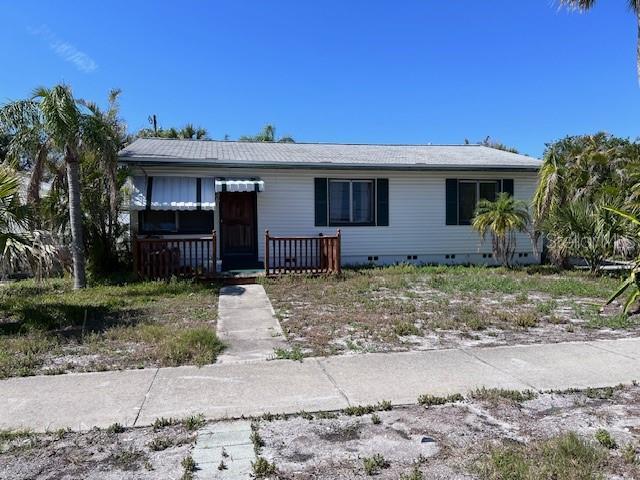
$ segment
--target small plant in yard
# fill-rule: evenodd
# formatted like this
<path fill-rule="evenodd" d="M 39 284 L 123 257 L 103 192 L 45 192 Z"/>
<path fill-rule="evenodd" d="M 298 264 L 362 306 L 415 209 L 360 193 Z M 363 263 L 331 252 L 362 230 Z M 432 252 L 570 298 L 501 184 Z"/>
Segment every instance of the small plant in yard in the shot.
<path fill-rule="evenodd" d="M 400 480 L 424 480 L 424 477 L 422 473 L 417 466 L 414 466 L 411 472 L 406 474 L 402 474 L 400 477 Z"/>
<path fill-rule="evenodd" d="M 217 468 L 220 471 L 226 470 L 228 468 L 224 461 L 225 460 L 221 460 Z"/>
<path fill-rule="evenodd" d="M 363 458 L 363 465 L 365 473 L 370 476 L 377 474 L 381 469 L 389 468 L 390 464 L 384 457 L 384 456 L 378 453 L 373 455 L 372 457 L 367 457 Z"/>
<path fill-rule="evenodd" d="M 477 468 L 481 478 L 492 479 L 512 479 L 516 480 L 541 479 L 565 479 L 596 480 L 601 479 L 602 464 L 607 459 L 602 449 L 582 439 L 573 432 L 541 441 L 537 441 L 524 445 L 517 445 L 509 444 L 493 448 L 481 461 Z"/>
<path fill-rule="evenodd" d="M 193 415 L 185 418 L 182 422 L 185 428 L 189 431 L 193 431 L 197 430 L 201 428 L 205 425 L 206 421 L 204 415 L 200 414 L 196 415 Z"/>
<path fill-rule="evenodd" d="M 184 473 L 182 477 L 183 480 L 190 480 L 193 478 L 193 474 L 197 469 L 197 465 L 195 461 L 191 455 L 190 455 L 182 459 L 181 464 L 184 470 Z"/>
<path fill-rule="evenodd" d="M 375 425 L 381 424 L 382 421 L 381 421 L 380 417 L 376 414 L 372 414 L 371 419 L 372 423 Z"/>
<path fill-rule="evenodd" d="M 635 465 L 637 462 L 637 456 L 636 449 L 633 444 L 629 443 L 622 449 L 622 457 L 625 463 L 632 465 Z"/>
<path fill-rule="evenodd" d="M 278 348 L 274 349 L 274 355 L 275 359 L 284 359 L 298 361 L 302 362 L 304 355 L 302 351 L 299 346 L 295 346 L 290 349 L 286 349 Z"/>
<path fill-rule="evenodd" d="M 616 449 L 617 445 L 616 441 L 612 438 L 609 432 L 605 429 L 598 429 L 595 434 L 595 439 L 603 446 L 608 449 Z"/>
<path fill-rule="evenodd" d="M 152 441 L 148 443 L 148 448 L 153 451 L 162 451 L 173 446 L 174 444 L 173 440 L 169 438 L 165 437 L 155 437 Z"/>
<path fill-rule="evenodd" d="M 457 394 L 451 394 L 447 396 L 436 396 L 428 394 L 424 394 L 418 397 L 418 404 L 425 406 L 430 406 L 443 405 L 449 403 L 453 403 L 463 401 L 464 397 L 460 394 L 456 393 Z"/>
<path fill-rule="evenodd" d="M 122 433 L 126 430 L 123 426 L 118 423 L 115 423 L 106 428 L 107 433 L 114 434 Z"/>
<path fill-rule="evenodd" d="M 522 312 L 515 315 L 514 320 L 515 325 L 521 328 L 525 329 L 535 327 L 538 323 L 538 318 L 534 312 Z"/>
<path fill-rule="evenodd" d="M 398 336 L 418 336 L 422 334 L 419 328 L 414 325 L 416 324 L 404 321 L 394 323 L 393 328 L 393 332 Z"/>
<path fill-rule="evenodd" d="M 489 388 L 483 387 L 473 391 L 470 395 L 473 399 L 486 401 L 494 403 L 497 403 L 504 400 L 510 401 L 516 403 L 521 403 L 532 399 L 537 396 L 536 392 L 529 390 L 522 391 L 497 388 Z"/>
<path fill-rule="evenodd" d="M 256 456 L 259 456 L 262 450 L 262 449 L 265 445 L 265 443 L 263 439 L 257 429 L 253 429 L 251 433 L 250 438 L 253 444 L 254 450 Z"/>
<path fill-rule="evenodd" d="M 390 401 L 385 400 L 373 405 L 359 405 L 346 407 L 343 411 L 344 415 L 355 416 L 361 416 L 373 413 L 377 411 L 388 411 L 392 409 L 392 405 Z"/>
<path fill-rule="evenodd" d="M 264 457 L 258 456 L 255 462 L 251 462 L 253 474 L 255 478 L 265 478 L 272 475 L 275 475 L 277 470 L 275 463 L 271 463 L 266 459 Z"/>
<path fill-rule="evenodd" d="M 155 419 L 152 425 L 154 431 L 157 431 L 162 429 L 176 424 L 180 422 L 176 419 L 170 418 L 160 417 Z"/>

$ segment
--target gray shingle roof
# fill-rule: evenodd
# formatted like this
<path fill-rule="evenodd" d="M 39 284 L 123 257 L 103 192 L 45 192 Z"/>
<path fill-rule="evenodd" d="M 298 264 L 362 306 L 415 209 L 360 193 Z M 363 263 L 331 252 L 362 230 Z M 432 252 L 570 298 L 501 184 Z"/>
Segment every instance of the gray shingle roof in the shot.
<path fill-rule="evenodd" d="M 430 169 L 440 168 L 447 169 L 492 169 L 537 170 L 540 165 L 540 160 L 527 156 L 503 151 L 479 145 L 383 145 L 303 143 L 271 143 L 187 140 L 144 138 L 136 140 L 119 153 L 120 161 L 127 163 L 181 163 L 188 164 L 235 165 L 281 167 L 369 168 Z"/>

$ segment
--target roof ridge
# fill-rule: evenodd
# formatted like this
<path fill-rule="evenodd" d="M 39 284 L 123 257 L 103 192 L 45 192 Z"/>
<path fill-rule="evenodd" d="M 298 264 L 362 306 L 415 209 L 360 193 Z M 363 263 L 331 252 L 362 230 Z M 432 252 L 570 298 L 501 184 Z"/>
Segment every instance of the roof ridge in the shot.
<path fill-rule="evenodd" d="M 316 145 L 355 146 L 387 146 L 391 147 L 396 146 L 437 147 L 448 147 L 446 146 L 457 147 L 474 146 L 487 147 L 478 143 L 366 143 L 348 142 L 344 143 L 334 142 L 314 142 L 310 141 L 294 142 L 268 142 L 254 141 L 232 140 L 208 139 L 167 138 L 161 137 L 139 137 L 129 144 L 129 145 L 138 140 L 184 141 L 198 143 L 211 143 L 234 144 L 254 144 L 303 145 Z"/>

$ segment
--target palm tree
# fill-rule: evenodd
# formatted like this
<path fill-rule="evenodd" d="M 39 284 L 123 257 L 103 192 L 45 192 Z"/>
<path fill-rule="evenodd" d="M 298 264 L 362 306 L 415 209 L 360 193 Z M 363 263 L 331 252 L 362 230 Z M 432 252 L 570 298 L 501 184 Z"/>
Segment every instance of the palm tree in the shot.
<path fill-rule="evenodd" d="M 0 253 L 3 257 L 8 244 L 12 243 L 16 243 L 25 245 L 29 243 L 27 235 L 29 230 L 29 210 L 19 203 L 20 178 L 17 174 L 6 167 L 0 167 Z"/>
<path fill-rule="evenodd" d="M 266 124 L 263 128 L 261 132 L 254 136 L 241 136 L 238 141 L 245 142 L 264 142 L 275 143 L 273 142 L 282 143 L 295 143 L 295 141 L 292 137 L 288 136 L 281 137 L 280 139 L 276 140 L 276 130 L 274 125 L 270 124 Z"/>
<path fill-rule="evenodd" d="M 506 267 L 510 267 L 513 256 L 515 252 L 516 242 L 515 233 L 526 231 L 529 221 L 529 216 L 526 203 L 520 200 L 516 200 L 506 193 L 501 193 L 495 201 L 481 200 L 478 204 L 472 223 L 472 227 L 479 232 L 483 241 L 490 232 L 492 239 L 492 250 L 496 259 Z"/>
<path fill-rule="evenodd" d="M 637 62 L 637 73 L 639 83 L 640 81 L 640 0 L 628 0 L 627 2 L 628 6 L 633 12 L 636 17 L 637 27 L 637 44 L 636 48 Z M 560 3 L 572 9 L 576 9 L 582 11 L 590 10 L 595 4 L 597 0 L 560 0 Z"/>

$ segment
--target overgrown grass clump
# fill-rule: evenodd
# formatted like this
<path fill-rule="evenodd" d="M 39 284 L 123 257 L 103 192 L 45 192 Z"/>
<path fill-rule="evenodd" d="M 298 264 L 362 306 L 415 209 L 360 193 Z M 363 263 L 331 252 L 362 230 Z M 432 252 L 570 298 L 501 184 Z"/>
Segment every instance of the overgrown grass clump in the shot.
<path fill-rule="evenodd" d="M 215 321 L 217 317 L 217 300 L 219 285 L 183 281 L 161 282 L 140 282 L 124 284 L 94 284 L 83 290 L 73 291 L 70 279 L 52 279 L 41 283 L 25 280 L 0 286 L 0 378 L 31 375 L 37 373 L 60 373 L 67 370 L 86 371 L 147 366 L 165 366 L 213 363 L 224 347 L 215 334 Z M 47 361 L 63 354 L 70 359 L 67 365 L 58 363 L 56 369 L 46 368 Z M 91 355 L 93 360 L 74 363 L 74 355 Z"/>
<path fill-rule="evenodd" d="M 505 479 L 514 480 L 560 479 L 567 480 L 591 480 L 602 479 L 602 467 L 606 457 L 605 450 L 581 438 L 576 433 L 571 432 L 566 434 L 543 441 L 539 441 L 526 445 L 507 445 L 493 448 L 480 464 L 478 470 L 481 478 L 491 480 Z"/>
<path fill-rule="evenodd" d="M 498 403 L 503 401 L 507 401 L 515 403 L 521 403 L 525 401 L 531 400 L 537 396 L 537 393 L 531 390 L 523 390 L 525 391 L 497 388 L 490 388 L 482 387 L 471 392 L 470 397 L 476 400 L 486 401 L 492 403 Z"/>

